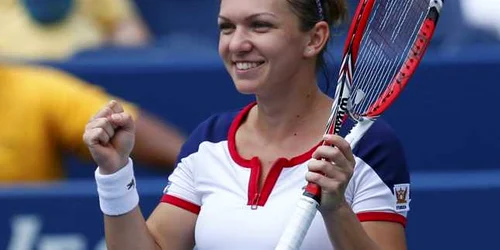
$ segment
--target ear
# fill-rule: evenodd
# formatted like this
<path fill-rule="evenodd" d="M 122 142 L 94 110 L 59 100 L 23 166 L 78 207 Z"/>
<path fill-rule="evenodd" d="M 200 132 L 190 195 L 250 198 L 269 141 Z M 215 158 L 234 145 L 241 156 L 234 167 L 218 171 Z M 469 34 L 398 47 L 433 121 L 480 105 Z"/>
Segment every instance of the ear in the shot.
<path fill-rule="evenodd" d="M 324 47 L 325 47 L 327 42 L 330 35 L 330 31 L 329 26 L 325 21 L 321 21 L 316 23 L 314 27 L 308 33 L 306 44 L 304 51 L 304 57 L 309 58 L 313 57 L 319 54 Z"/>

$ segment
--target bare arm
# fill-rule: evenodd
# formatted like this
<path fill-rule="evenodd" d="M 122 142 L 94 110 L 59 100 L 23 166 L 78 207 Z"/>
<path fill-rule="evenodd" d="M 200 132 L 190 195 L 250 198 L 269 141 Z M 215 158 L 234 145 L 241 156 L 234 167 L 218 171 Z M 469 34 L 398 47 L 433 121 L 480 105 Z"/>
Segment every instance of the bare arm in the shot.
<path fill-rule="evenodd" d="M 136 141 L 132 152 L 132 156 L 139 161 L 161 169 L 170 171 L 174 168 L 176 159 L 182 145 L 185 141 L 185 136 L 175 128 L 142 110 L 140 111 L 136 121 Z"/>
<path fill-rule="evenodd" d="M 124 249 L 122 250 L 131 249 L 158 250 L 161 249 L 152 235 L 147 227 L 146 223 L 138 205 L 134 210 L 124 215 L 118 216 L 110 216 L 104 215 L 105 236 L 107 245 L 107 249 L 111 250 L 116 249 Z"/>
<path fill-rule="evenodd" d="M 195 245 L 194 235 L 196 222 L 198 215 L 167 203 L 161 203 L 153 212 L 147 221 L 147 225 L 151 233 L 156 240 L 156 242 L 161 249 L 166 250 L 192 250 Z"/>
<path fill-rule="evenodd" d="M 184 250 L 193 249 L 194 245 L 194 228 L 197 215 L 166 203 L 161 203 L 153 212 L 146 223 L 139 207 L 124 215 L 120 216 L 104 216 L 106 241 L 108 250 L 113 250 L 117 249 L 122 250 L 135 249 L 148 250 Z"/>
<path fill-rule="evenodd" d="M 372 221 L 368 222 L 362 222 L 363 227 L 372 240 L 376 242 L 382 249 L 392 250 L 393 249 L 402 250 L 406 250 L 407 246 L 405 232 L 404 228 L 401 224 L 393 222 L 377 221 Z"/>
<path fill-rule="evenodd" d="M 337 210 L 328 215 L 324 215 L 325 223 L 331 241 L 334 243 L 335 249 L 342 250 L 352 249 L 363 250 L 403 250 L 407 249 L 405 235 L 403 226 L 400 224 L 392 222 L 376 221 L 362 222 L 360 223 L 353 211 L 346 203 Z"/>

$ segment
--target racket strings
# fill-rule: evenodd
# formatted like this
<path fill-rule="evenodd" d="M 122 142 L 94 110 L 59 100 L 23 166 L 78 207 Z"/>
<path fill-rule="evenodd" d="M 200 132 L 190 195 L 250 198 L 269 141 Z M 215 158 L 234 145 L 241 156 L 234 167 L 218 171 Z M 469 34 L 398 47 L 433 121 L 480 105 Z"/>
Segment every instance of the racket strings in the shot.
<path fill-rule="evenodd" d="M 403 65 L 412 46 L 417 37 L 420 27 L 424 21 L 429 7 L 429 0 L 391 0 L 389 1 L 377 1 L 372 11 L 372 15 L 367 25 L 365 33 L 362 39 L 355 66 L 350 107 L 351 113 L 355 115 L 364 115 L 379 102 L 383 101 L 381 94 L 385 92 L 392 80 L 400 70 Z"/>

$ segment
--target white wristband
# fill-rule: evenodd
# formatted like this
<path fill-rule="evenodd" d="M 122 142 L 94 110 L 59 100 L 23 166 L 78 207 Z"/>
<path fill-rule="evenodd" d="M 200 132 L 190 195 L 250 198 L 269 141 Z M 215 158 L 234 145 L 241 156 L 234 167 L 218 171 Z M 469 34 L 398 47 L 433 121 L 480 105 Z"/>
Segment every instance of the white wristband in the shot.
<path fill-rule="evenodd" d="M 127 165 L 115 173 L 108 175 L 104 175 L 99 172 L 99 166 L 95 172 L 95 176 L 99 198 L 100 208 L 105 215 L 116 216 L 125 214 L 133 210 L 139 204 L 139 196 L 136 187 L 136 182 L 133 169 L 133 162 L 130 157 Z"/>

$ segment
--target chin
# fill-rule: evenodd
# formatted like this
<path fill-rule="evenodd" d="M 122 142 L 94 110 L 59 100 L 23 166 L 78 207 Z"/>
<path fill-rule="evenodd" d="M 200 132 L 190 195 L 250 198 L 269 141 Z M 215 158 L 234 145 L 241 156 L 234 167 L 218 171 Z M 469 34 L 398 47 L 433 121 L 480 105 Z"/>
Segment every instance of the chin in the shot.
<path fill-rule="evenodd" d="M 234 84 L 238 92 L 242 94 L 251 95 L 256 94 L 259 86 L 260 86 L 260 83 L 256 81 L 244 80 L 237 80 L 233 79 Z"/>

